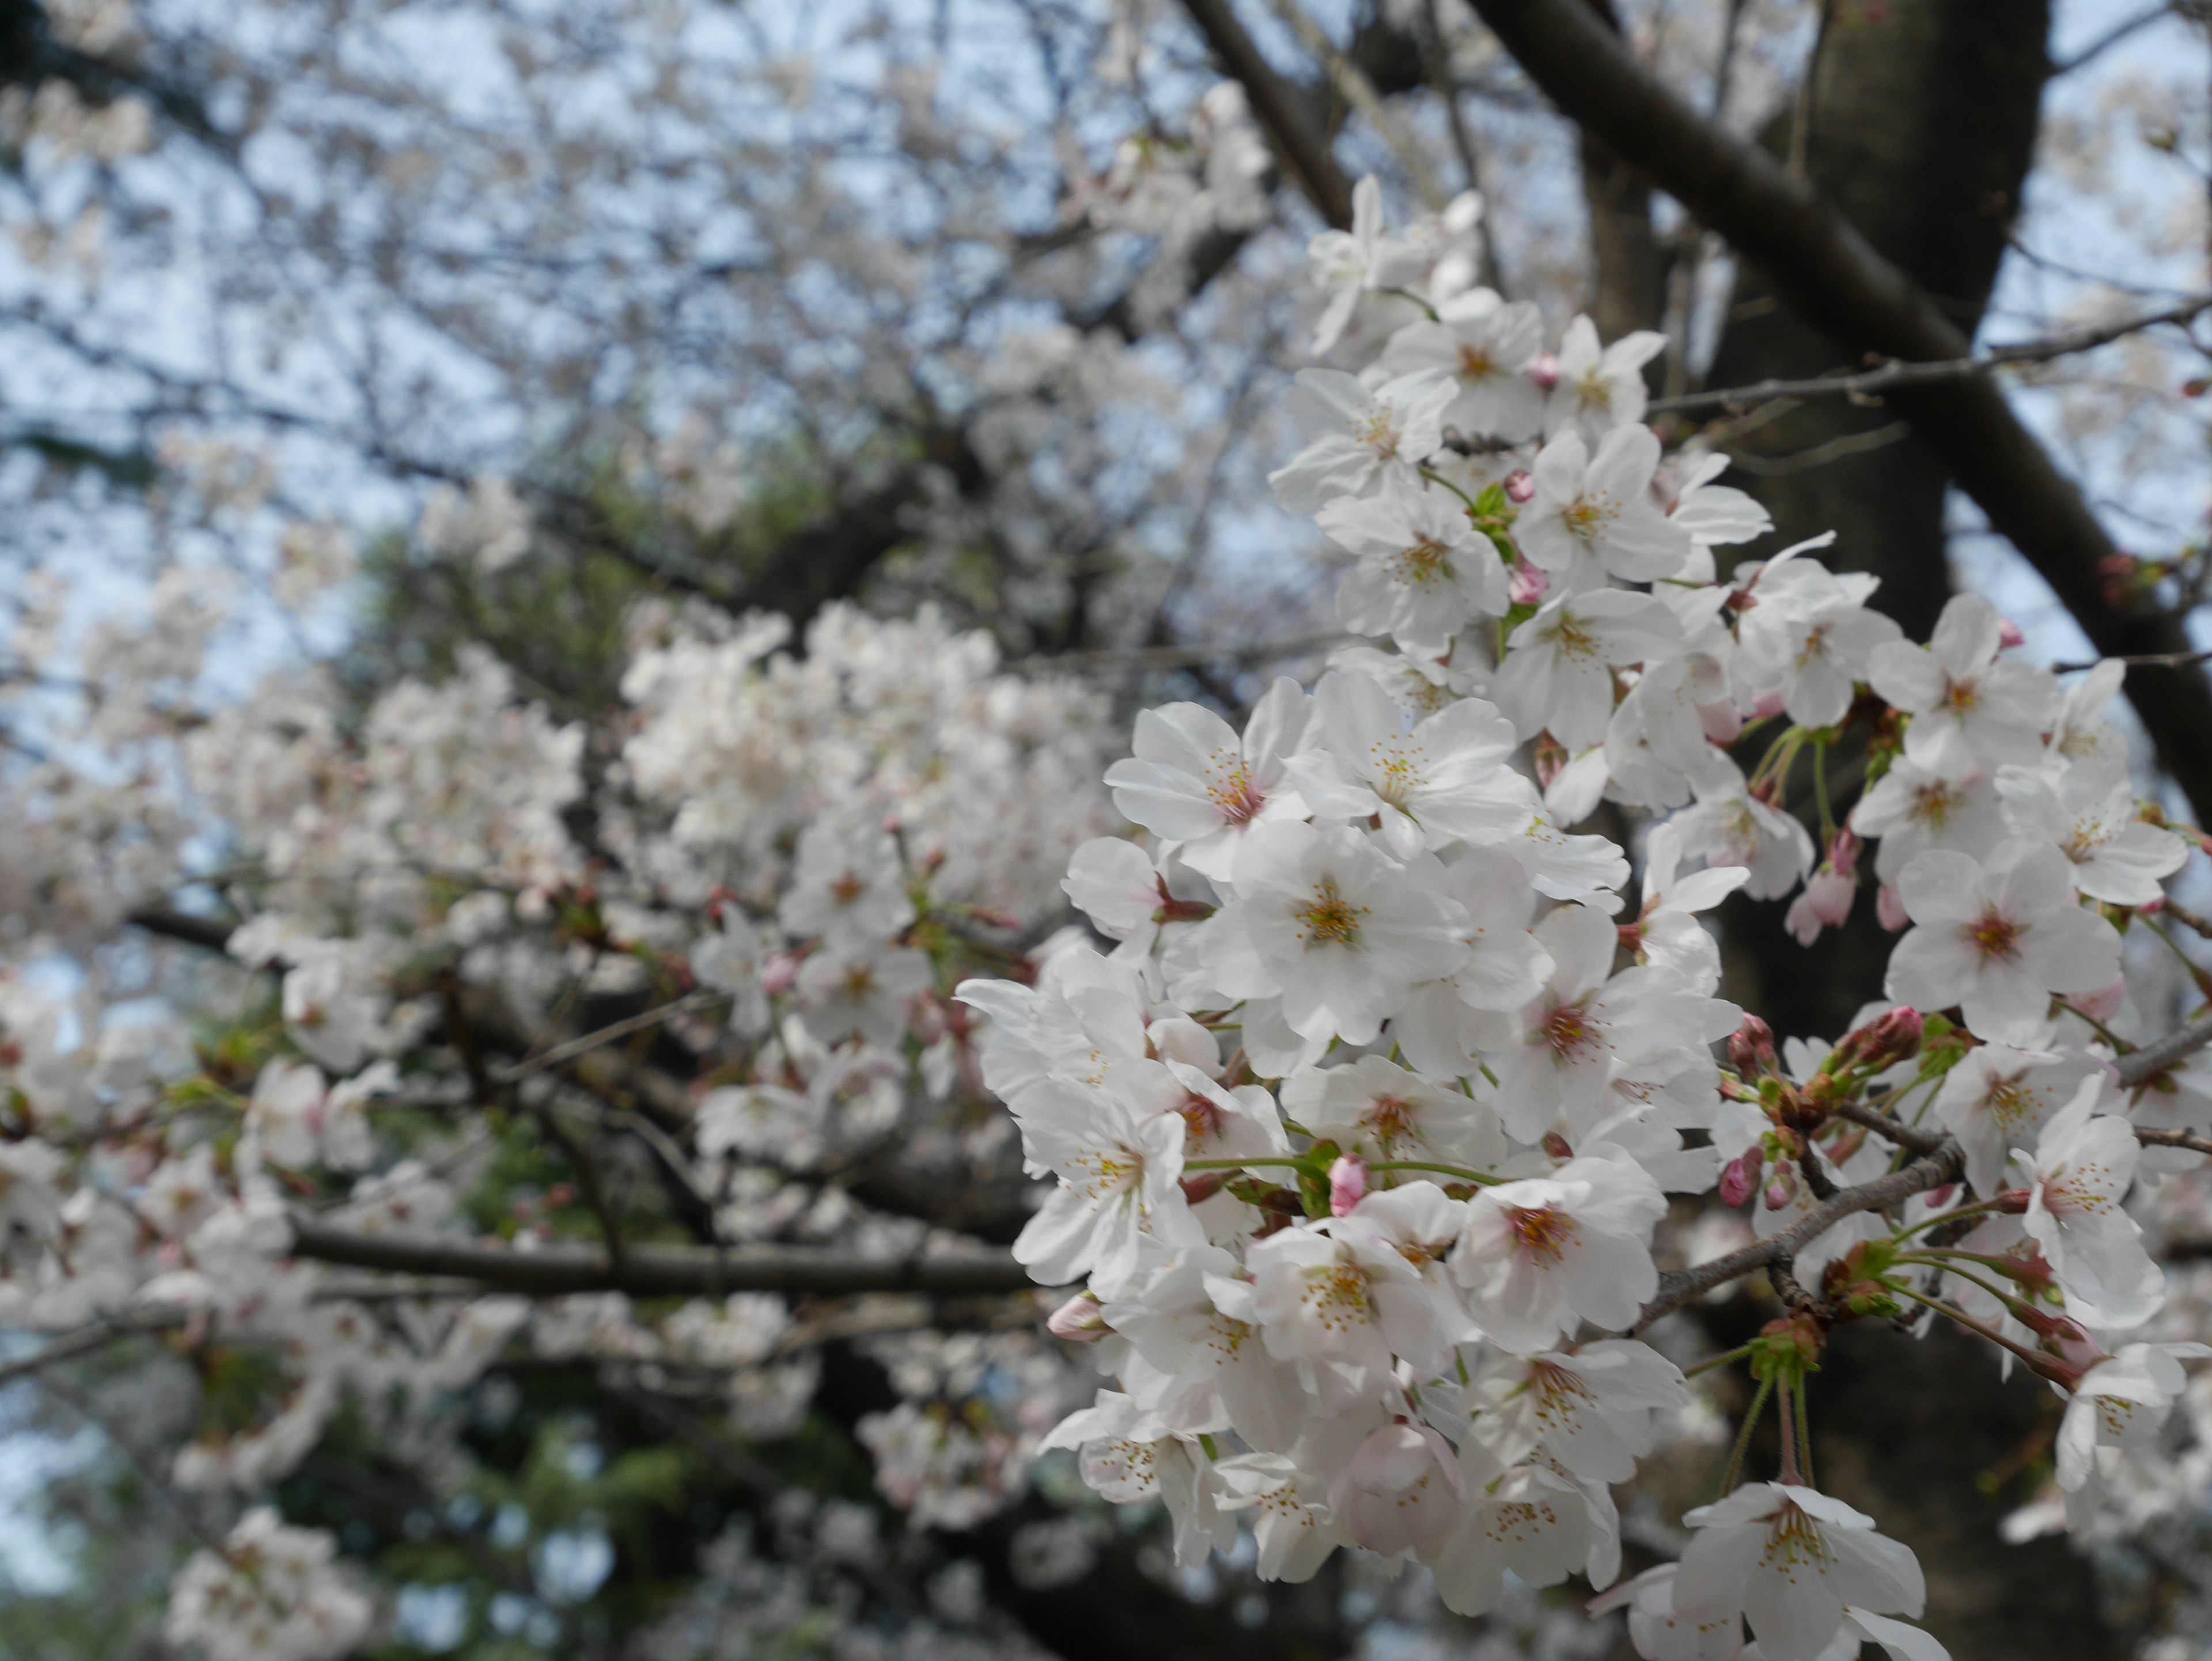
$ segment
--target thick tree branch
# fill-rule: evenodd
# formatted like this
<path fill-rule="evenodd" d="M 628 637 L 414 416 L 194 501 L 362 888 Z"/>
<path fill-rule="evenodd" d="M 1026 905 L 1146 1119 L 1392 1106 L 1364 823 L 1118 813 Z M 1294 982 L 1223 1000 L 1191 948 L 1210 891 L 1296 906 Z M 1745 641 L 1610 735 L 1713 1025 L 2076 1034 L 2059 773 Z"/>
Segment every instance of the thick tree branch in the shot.
<path fill-rule="evenodd" d="M 1786 305 L 1849 351 L 1908 362 L 1945 362 L 1972 356 L 1971 343 L 1905 272 L 1883 258 L 1839 211 L 1769 156 L 1706 119 L 1652 76 L 1579 0 L 1474 0 L 1483 19 L 1561 112 L 1624 155 L 1761 271 Z M 2118 611 L 2105 603 L 2102 567 L 2119 551 L 2074 484 L 2063 475 L 1986 375 L 1896 387 L 1891 398 L 1990 520 L 2045 579 L 2104 655 L 2148 655 L 2189 649 L 2180 618 L 2152 610 Z M 2130 696 L 2166 765 L 2202 818 L 2212 817 L 2212 691 L 2201 673 L 2178 668 L 2144 668 L 2131 678 Z"/>
<path fill-rule="evenodd" d="M 2207 1013 L 2173 1033 L 2119 1058 L 2115 1068 L 2123 1087 L 2134 1088 L 2158 1076 L 2184 1057 L 2212 1043 L 2212 1013 Z"/>
<path fill-rule="evenodd" d="M 1249 106 L 1285 167 L 1321 216 L 1333 227 L 1346 230 L 1352 223 L 1352 188 L 1329 149 L 1327 134 L 1310 119 L 1298 91 L 1267 62 L 1226 0 L 1184 0 L 1185 9 L 1225 71 L 1243 87 Z"/>
<path fill-rule="evenodd" d="M 633 1245 L 618 1266 L 605 1253 L 586 1247 L 553 1245 L 530 1251 L 420 1235 L 359 1232 L 295 1213 L 291 1218 L 294 1256 L 393 1273 L 453 1277 L 537 1297 L 613 1290 L 640 1297 L 677 1295 L 716 1296 L 743 1290 L 831 1295 L 877 1292 L 965 1295 L 1035 1291 L 1027 1274 L 1008 1252 L 976 1248 L 921 1250 L 898 1256 L 805 1246 L 756 1245 L 725 1250 Z"/>

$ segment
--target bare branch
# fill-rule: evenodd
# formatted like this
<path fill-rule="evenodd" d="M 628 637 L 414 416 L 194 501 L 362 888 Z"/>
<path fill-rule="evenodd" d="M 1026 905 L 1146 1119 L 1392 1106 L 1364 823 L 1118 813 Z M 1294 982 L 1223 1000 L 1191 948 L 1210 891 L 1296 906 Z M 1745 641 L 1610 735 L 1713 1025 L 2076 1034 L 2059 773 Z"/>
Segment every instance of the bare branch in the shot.
<path fill-rule="evenodd" d="M 2010 364 L 2042 362 L 2087 352 L 2157 326 L 2189 323 L 2212 307 L 2212 294 L 2112 325 L 2072 332 L 2045 339 L 1994 347 L 1980 354 L 1939 361 L 1908 361 L 1893 358 L 1867 370 L 1804 380 L 1771 380 L 1743 386 L 1705 391 L 1650 401 L 1648 413 L 1683 412 L 1707 409 L 1740 410 L 1773 399 L 1842 396 L 1859 400 L 1895 388 L 1960 379 Z"/>
<path fill-rule="evenodd" d="M 498 1068 L 492 1076 L 499 1083 L 510 1083 L 551 1068 L 555 1068 L 622 1038 L 709 1007 L 728 995 L 711 989 L 701 989 L 556 1046 L 527 1060 Z"/>
<path fill-rule="evenodd" d="M 1931 1156 L 1942 1153 L 1949 1140 L 1941 1133 L 1933 1133 L 1905 1124 L 1892 1116 L 1853 1101 L 1835 1106 L 1832 1110 L 1834 1116 L 1870 1128 L 1896 1144 L 1920 1155 Z"/>
<path fill-rule="evenodd" d="M 420 1235 L 356 1232 L 298 1213 L 290 1217 L 295 1256 L 362 1269 L 471 1280 L 489 1288 L 543 1297 L 616 1290 L 640 1297 L 677 1295 L 716 1296 L 744 1290 L 826 1295 L 902 1291 L 946 1296 L 1036 1291 L 1024 1269 L 1006 1251 L 975 1247 L 921 1250 L 899 1256 L 806 1246 L 756 1245 L 723 1250 L 632 1244 L 618 1266 L 605 1253 L 586 1247 L 552 1244 L 532 1251 Z"/>
<path fill-rule="evenodd" d="M 2180 1129 L 2161 1129 L 2138 1127 L 2135 1132 L 2138 1143 L 2144 1146 L 2172 1147 L 2212 1155 L 2212 1138 Z"/>
<path fill-rule="evenodd" d="M 1963 1154 L 1948 1137 L 1942 1152 L 1917 1159 L 1894 1173 L 1841 1191 L 1780 1233 L 1707 1263 L 1662 1276 L 1659 1291 L 1644 1307 L 1630 1333 L 1641 1333 L 1657 1320 L 1708 1292 L 1778 1261 L 1793 1260 L 1800 1249 L 1847 1216 L 1887 1207 L 1958 1179 L 1963 1169 Z"/>
<path fill-rule="evenodd" d="M 2141 1086 L 2165 1072 L 2177 1062 L 2212 1042 L 2212 1013 L 2205 1013 L 2180 1030 L 2120 1058 L 2115 1066 L 2121 1085 L 2128 1089 Z"/>
<path fill-rule="evenodd" d="M 1167 669 L 1228 662 L 1249 664 L 1291 658 L 1361 641 L 1361 637 L 1338 631 L 1240 645 L 1202 642 L 1154 647 L 1137 647 L 1035 655 L 1011 661 L 1005 667 L 1012 672 L 1047 672 L 1105 669 Z"/>
<path fill-rule="evenodd" d="M 1419 146 L 1408 139 L 1384 106 L 1379 92 L 1364 71 L 1337 48 L 1325 30 L 1305 11 L 1300 0 L 1272 0 L 1275 12 L 1320 59 L 1338 90 L 1391 149 L 1415 192 L 1431 210 L 1442 210 L 1447 200 Z"/>

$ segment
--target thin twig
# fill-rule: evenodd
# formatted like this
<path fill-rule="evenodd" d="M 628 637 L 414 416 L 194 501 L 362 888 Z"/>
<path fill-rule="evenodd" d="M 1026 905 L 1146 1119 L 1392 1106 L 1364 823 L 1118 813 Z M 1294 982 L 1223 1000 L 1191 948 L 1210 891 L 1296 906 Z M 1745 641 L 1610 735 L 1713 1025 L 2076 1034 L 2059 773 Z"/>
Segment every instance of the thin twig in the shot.
<path fill-rule="evenodd" d="M 2132 666 L 2185 667 L 2212 660 L 2212 651 L 2191 651 L 2091 660 L 2050 666 L 2051 673 L 2067 673 L 2082 672 L 2095 668 L 2102 661 L 2112 661 Z"/>
<path fill-rule="evenodd" d="M 116 1316 L 52 1339 L 34 1353 L 0 1365 L 0 1386 L 37 1373 L 48 1367 L 88 1354 L 126 1338 L 166 1330 L 185 1323 L 191 1312 L 179 1308 L 165 1308 L 138 1314 Z"/>
<path fill-rule="evenodd" d="M 472 1280 L 489 1287 L 544 1297 L 611 1289 L 640 1296 L 724 1293 L 738 1291 L 779 1291 L 829 1295 L 873 1292 L 915 1292 L 947 1295 L 988 1294 L 1035 1289 L 1026 1273 L 1008 1251 L 969 1246 L 895 1255 L 806 1246 L 756 1245 L 725 1250 L 633 1244 L 619 1270 L 604 1252 L 589 1247 L 550 1244 L 531 1251 L 420 1234 L 360 1233 L 295 1211 L 291 1217 L 294 1256 L 363 1269 Z"/>
<path fill-rule="evenodd" d="M 1114 648 L 1035 655 L 1011 661 L 1005 666 L 1012 672 L 1050 672 L 1092 669 L 1168 669 L 1222 662 L 1253 663 L 1290 658 L 1358 642 L 1362 637 L 1339 631 L 1244 644 L 1205 643 Z"/>
<path fill-rule="evenodd" d="M 1893 1142 L 1923 1157 L 1938 1154 L 1944 1149 L 1945 1136 L 1907 1125 L 1893 1116 L 1857 1102 L 1847 1102 L 1832 1107 L 1832 1115 L 1870 1128 Z"/>
<path fill-rule="evenodd" d="M 2177 305 L 2112 325 L 2070 332 L 2041 339 L 1994 347 L 1980 354 L 1953 359 L 1915 362 L 1892 358 L 1864 371 L 1802 380 L 1771 380 L 1737 387 L 1711 390 L 1651 401 L 1646 407 L 1649 414 L 1742 408 L 1774 399 L 1828 397 L 1867 398 L 1889 389 L 1976 375 L 2003 365 L 2041 362 L 2094 350 L 2146 329 L 2166 324 L 2186 324 L 2212 307 L 2212 295 L 2199 295 Z"/>
<path fill-rule="evenodd" d="M 1431 211 L 1442 211 L 1448 199 L 1435 179 L 1419 148 L 1407 138 L 1389 113 L 1374 84 L 1359 67 L 1340 52 L 1327 33 L 1296 0 L 1273 0 L 1273 10 L 1321 60 L 1330 78 L 1348 103 L 1356 108 L 1395 155 L 1414 192 Z"/>
<path fill-rule="evenodd" d="M 2144 1146 L 2172 1147 L 2212 1155 L 2212 1138 L 2181 1129 L 2165 1129 L 2138 1127 L 2136 1130 L 2136 1141 Z"/>
<path fill-rule="evenodd" d="M 506 1085 L 554 1067 L 630 1035 L 703 1008 L 728 995 L 717 990 L 701 989 L 671 1001 L 562 1043 L 526 1060 L 495 1069 L 491 1075 L 495 1082 Z"/>

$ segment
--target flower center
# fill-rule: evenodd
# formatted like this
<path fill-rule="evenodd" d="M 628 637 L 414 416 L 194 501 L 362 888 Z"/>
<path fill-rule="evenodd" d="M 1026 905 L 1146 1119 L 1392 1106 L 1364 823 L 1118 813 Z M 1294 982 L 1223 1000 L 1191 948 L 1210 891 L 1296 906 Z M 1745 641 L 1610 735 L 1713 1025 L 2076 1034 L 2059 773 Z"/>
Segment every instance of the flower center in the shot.
<path fill-rule="evenodd" d="M 1249 823 L 1265 806 L 1265 798 L 1252 784 L 1249 765 L 1238 759 L 1219 769 L 1206 791 L 1208 798 L 1229 824 L 1240 827 Z"/>
<path fill-rule="evenodd" d="M 1387 1153 L 1398 1142 L 1413 1141 L 1417 1135 L 1417 1120 L 1412 1104 L 1407 1098 L 1385 1093 L 1371 1099 L 1361 1117 L 1373 1136 Z"/>
<path fill-rule="evenodd" d="M 1944 781 L 1934 781 L 1914 788 L 1911 818 L 1929 832 L 1940 832 L 1947 827 L 1952 815 L 1964 802 L 1963 793 Z"/>
<path fill-rule="evenodd" d="M 1941 709 L 1961 719 L 1973 712 L 1978 704 L 1978 680 L 1968 677 L 1963 679 L 1948 680 L 1938 706 Z"/>
<path fill-rule="evenodd" d="M 1556 1263 L 1563 1258 L 1565 1247 L 1575 1239 L 1576 1232 L 1571 1218 L 1550 1208 L 1524 1208 L 1508 1207 L 1505 1212 L 1524 1256 L 1548 1259 Z"/>
<path fill-rule="evenodd" d="M 1205 1098 L 1194 1094 L 1188 1097 L 1173 1110 L 1184 1119 L 1187 1126 L 1187 1151 L 1194 1151 L 1218 1134 L 1226 1118 L 1224 1112 L 1217 1104 Z"/>
<path fill-rule="evenodd" d="M 1549 637 L 1555 648 L 1564 655 L 1573 658 L 1594 657 L 1597 652 L 1597 642 L 1594 636 L 1571 614 L 1563 612 L 1553 623 L 1549 631 Z"/>
<path fill-rule="evenodd" d="M 1580 496 L 1562 510 L 1562 517 L 1570 532 L 1585 542 L 1595 539 L 1617 514 L 1613 505 L 1603 497 Z"/>
<path fill-rule="evenodd" d="M 1370 407 L 1352 422 L 1352 429 L 1357 442 L 1375 451 L 1380 459 L 1395 459 L 1401 437 L 1395 412 L 1387 406 Z"/>
<path fill-rule="evenodd" d="M 1763 1566 L 1792 1576 L 1801 1567 L 1820 1572 L 1832 1555 L 1816 1521 L 1793 1502 L 1785 1502 L 1771 1518 L 1762 1560 Z"/>
<path fill-rule="evenodd" d="M 866 891 L 866 884 L 857 874 L 848 872 L 840 875 L 830 884 L 830 890 L 832 897 L 839 906 L 849 906 L 860 898 Z"/>
<path fill-rule="evenodd" d="M 1365 907 L 1354 905 L 1340 894 L 1333 880 L 1327 878 L 1314 886 L 1312 900 L 1294 915 L 1300 926 L 1307 949 L 1325 946 L 1356 947 L 1359 945 L 1362 921 L 1368 912 Z"/>
<path fill-rule="evenodd" d="M 1424 587 L 1440 581 L 1449 581 L 1455 575 L 1447 546 L 1431 538 L 1423 537 L 1399 552 L 1392 562 L 1392 575 L 1402 586 Z"/>
<path fill-rule="evenodd" d="M 2022 932 L 2017 924 L 2004 916 L 1993 905 L 1986 906 L 1980 917 L 1965 929 L 1966 938 L 1984 959 L 2009 959 L 2015 956 Z"/>
<path fill-rule="evenodd" d="M 1346 1332 L 1369 1323 L 1370 1317 L 1370 1281 L 1366 1273 L 1352 1264 L 1340 1264 L 1309 1272 L 1302 1301 L 1309 1316 L 1329 1333 Z"/>
<path fill-rule="evenodd" d="M 1594 1055 L 1600 1047 L 1598 1031 L 1583 1007 L 1578 1004 L 1561 1004 L 1552 1010 L 1545 1018 L 1537 1031 L 1559 1062 L 1571 1064 Z"/>

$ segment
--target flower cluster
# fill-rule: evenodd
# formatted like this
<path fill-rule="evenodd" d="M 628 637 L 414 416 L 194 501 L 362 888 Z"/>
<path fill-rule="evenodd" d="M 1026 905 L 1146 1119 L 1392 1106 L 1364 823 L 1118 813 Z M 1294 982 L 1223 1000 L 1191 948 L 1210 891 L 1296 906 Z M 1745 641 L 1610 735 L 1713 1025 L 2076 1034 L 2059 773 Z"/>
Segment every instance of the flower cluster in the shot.
<path fill-rule="evenodd" d="M 2156 1311 L 2164 1284 L 2124 1205 L 2152 1112 L 2196 1134 L 2212 1129 L 2212 1101 L 2170 1088 L 2133 1104 L 2106 1024 L 2125 998 L 2118 922 L 2155 910 L 2194 843 L 2136 802 L 2107 708 L 2120 665 L 2072 687 L 2005 654 L 2018 637 L 1983 597 L 1956 598 L 1924 648 L 1869 605 L 1873 582 L 1822 563 L 1820 538 L 1717 578 L 1713 549 L 1770 528 L 1711 458 L 1662 459 L 1638 372 L 1656 336 L 1601 346 L 1585 319 L 1547 352 L 1536 310 L 1478 288 L 1435 227 L 1392 238 L 1365 185 L 1356 232 L 1317 241 L 1326 349 L 1364 304 L 1409 313 L 1365 371 L 1305 370 L 1290 399 L 1307 444 L 1272 483 L 1351 557 L 1337 596 L 1345 626 L 1388 642 L 1343 651 L 1312 691 L 1278 680 L 1238 729 L 1195 703 L 1146 710 L 1107 783 L 1143 835 L 1078 849 L 1066 889 L 1113 949 L 1067 946 L 1033 983 L 969 982 L 959 995 L 988 1021 L 983 1074 L 1018 1123 L 1030 1171 L 1056 1183 L 1015 1248 L 1041 1284 L 1085 1283 L 1052 1327 L 1090 1342 L 1116 1383 L 1053 1433 L 1104 1497 L 1164 1502 L 1187 1565 L 1252 1524 L 1265 1577 L 1304 1579 L 1340 1545 L 1419 1560 L 1455 1611 L 1490 1609 L 1510 1572 L 1534 1585 L 1616 1574 L 1620 1526 L 1611 1495 L 1690 1397 L 1676 1365 L 1630 1334 L 1667 1310 L 1652 1241 L 1673 1194 L 1750 1205 L 1794 1311 L 1740 1354 L 1781 1412 L 1784 1469 L 1690 1515 L 1691 1548 L 1620 1592 L 1645 1655 L 1735 1655 L 1748 1628 L 1774 1661 L 1814 1661 L 1849 1632 L 1921 1656 L 1923 1583 L 1911 1554 L 1810 1483 L 1804 1381 L 1830 1325 L 1870 1313 L 1948 1317 L 1981 1333 L 2069 1395 L 2057 1477 L 2070 1494 L 2157 1430 L 2195 1346 L 2098 1343 Z M 1774 1044 L 1763 1023 L 1720 999 L 1717 943 L 1698 918 L 1734 891 L 1782 900 L 1806 942 L 1851 912 L 1867 843 L 1893 949 L 1887 993 L 1840 1042 Z M 1656 815 L 1633 909 L 1625 850 L 1572 828 L 1602 800 Z M 1868 760 L 1856 803 L 1836 800 L 1826 762 L 1847 741 Z M 1923 1153 L 1890 1203 L 1841 1201 L 1893 1166 Z M 1784 800 L 1809 774 L 1819 841 Z"/>

